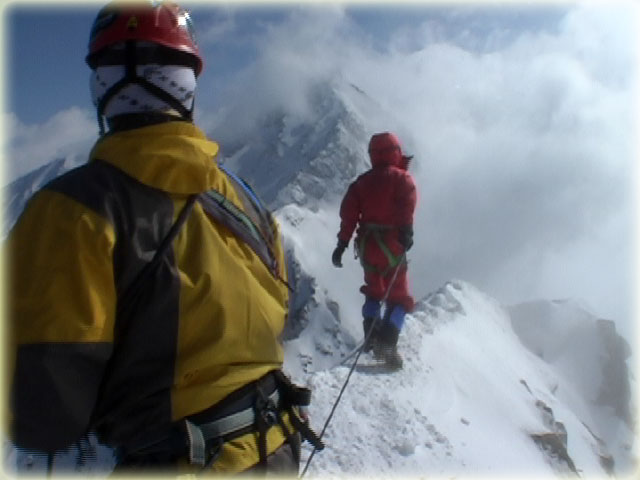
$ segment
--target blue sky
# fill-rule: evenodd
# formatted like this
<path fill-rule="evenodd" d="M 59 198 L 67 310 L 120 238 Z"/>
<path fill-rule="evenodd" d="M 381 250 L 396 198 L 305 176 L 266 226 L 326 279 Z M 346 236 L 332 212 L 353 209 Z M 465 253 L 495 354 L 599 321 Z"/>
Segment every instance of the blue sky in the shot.
<path fill-rule="evenodd" d="M 5 111 L 13 112 L 24 124 L 40 123 L 60 111 L 71 106 L 92 109 L 88 86 L 89 70 L 84 61 L 90 27 L 101 4 L 60 4 L 46 7 L 22 2 L 16 2 L 4 10 L 6 65 L 6 100 Z M 394 7 L 390 4 L 360 6 L 353 4 L 346 9 L 350 33 L 380 50 L 388 48 L 389 38 L 398 31 L 415 28 L 425 21 L 436 20 L 450 25 L 452 29 L 467 29 L 471 34 L 467 41 L 482 45 L 493 31 L 504 31 L 504 40 L 515 33 L 528 29 L 554 28 L 563 11 L 559 8 L 529 9 L 482 9 L 478 7 L 459 8 L 418 5 Z M 281 24 L 298 5 L 241 5 L 232 9 L 225 4 L 208 4 L 200 2 L 183 2 L 184 6 L 192 13 L 206 64 L 201 81 L 222 88 L 236 73 L 254 59 L 262 37 L 268 29 Z M 214 96 L 199 98 L 200 106 L 214 108 L 219 105 L 220 100 Z"/>
<path fill-rule="evenodd" d="M 88 88 L 88 70 L 83 60 L 83 54 L 86 49 L 89 31 L 95 14 L 95 7 L 83 8 L 74 7 L 45 11 L 29 6 L 12 8 L 6 11 L 4 19 L 7 30 L 4 45 L 6 52 L 5 84 L 7 99 L 7 110 L 12 111 L 25 123 L 41 122 L 56 112 L 74 105 L 90 108 L 91 104 Z"/>

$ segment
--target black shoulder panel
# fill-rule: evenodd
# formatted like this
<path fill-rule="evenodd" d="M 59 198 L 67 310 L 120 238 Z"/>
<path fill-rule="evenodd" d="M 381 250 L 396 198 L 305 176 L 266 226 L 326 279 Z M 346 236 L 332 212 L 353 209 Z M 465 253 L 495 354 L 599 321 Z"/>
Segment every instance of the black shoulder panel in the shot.
<path fill-rule="evenodd" d="M 114 265 L 119 293 L 129 284 L 136 274 L 153 255 L 157 246 L 171 226 L 173 217 L 173 202 L 166 193 L 143 184 L 107 163 L 97 160 L 70 171 L 49 183 L 45 188 L 68 196 L 107 219 L 115 229 L 117 241 Z"/>
<path fill-rule="evenodd" d="M 45 188 L 68 196 L 107 219 L 115 228 L 116 242 L 113 263 L 119 313 L 115 327 L 114 353 L 109 362 L 94 415 L 93 425 L 107 444 L 127 444 L 143 431 L 146 424 L 159 425 L 171 421 L 171 389 L 173 385 L 179 317 L 179 303 L 180 285 L 173 250 L 169 250 L 145 287 L 128 305 L 121 305 L 121 299 L 137 275 L 150 260 L 173 224 L 174 202 L 168 193 L 144 185 L 106 162 L 95 160 L 52 181 Z"/>

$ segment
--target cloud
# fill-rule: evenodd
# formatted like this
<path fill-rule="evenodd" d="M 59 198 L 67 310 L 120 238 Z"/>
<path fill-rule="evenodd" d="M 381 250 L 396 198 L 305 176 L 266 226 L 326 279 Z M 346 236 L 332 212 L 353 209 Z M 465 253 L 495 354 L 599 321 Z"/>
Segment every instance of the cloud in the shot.
<path fill-rule="evenodd" d="M 494 39 L 477 49 L 469 40 L 482 35 L 470 30 L 461 41 L 452 23 L 433 24 L 433 20 L 391 36 L 388 49 L 376 48 L 341 9 L 296 11 L 286 22 L 272 27 L 262 39 L 259 59 L 243 72 L 230 99 L 243 95 L 233 126 L 247 124 L 276 106 L 302 117 L 307 113 L 307 96 L 312 83 L 342 76 L 357 85 L 401 122 L 393 124 L 416 157 L 414 172 L 422 198 L 416 214 L 416 245 L 412 251 L 411 277 L 419 296 L 452 277 L 462 277 L 507 302 L 543 297 L 579 296 L 596 301 L 596 314 L 632 321 L 632 295 L 622 287 L 634 281 L 629 267 L 633 258 L 633 180 L 636 151 L 637 17 L 635 7 L 619 4 L 589 6 L 579 5 L 540 28 L 502 29 L 484 34 Z"/>
<path fill-rule="evenodd" d="M 411 72 L 414 81 L 391 74 L 384 79 L 391 96 L 387 103 L 403 110 L 407 130 L 418 146 L 418 162 L 423 161 L 423 168 L 416 172 L 423 200 L 418 212 L 416 237 L 423 240 L 414 253 L 425 261 L 414 262 L 413 279 L 429 279 L 432 286 L 454 275 L 472 281 L 507 302 L 539 296 L 578 296 L 595 301 L 597 313 L 632 322 L 633 306 L 629 289 L 622 287 L 634 281 L 629 270 L 633 257 L 633 179 L 635 155 L 636 86 L 634 36 L 608 35 L 610 24 L 593 20 L 599 15 L 591 10 L 577 9 L 568 14 L 557 35 L 526 33 L 505 49 L 481 56 L 448 44 L 432 44 L 409 56 L 389 58 L 390 72 Z M 373 77 L 361 76 L 371 90 L 384 91 L 385 87 Z M 622 32 L 630 22 L 619 16 Z"/>
<path fill-rule="evenodd" d="M 419 145 L 427 166 L 417 174 L 425 188 L 425 204 L 435 206 L 423 210 L 424 234 L 433 240 L 428 250 L 438 252 L 462 273 L 484 280 L 491 278 L 491 269 L 510 257 L 532 252 L 540 253 L 530 266 L 534 271 L 546 252 L 570 249 L 574 242 L 593 234 L 611 215 L 628 214 L 631 186 L 628 180 L 633 172 L 635 95 L 632 76 L 624 81 L 610 82 L 611 77 L 624 78 L 594 67 L 601 57 L 613 64 L 611 45 L 603 45 L 587 56 L 576 45 L 572 29 L 564 29 L 556 36 L 528 34 L 503 51 L 479 56 L 445 45 L 429 46 L 396 68 L 423 73 L 408 93 L 394 95 L 391 103 L 402 106 L 408 126 Z M 627 64 L 633 57 L 616 60 L 628 72 Z M 401 92 L 399 80 L 389 90 Z M 570 25 L 574 15 L 583 16 L 583 12 L 569 13 Z"/>
<path fill-rule="evenodd" d="M 237 24 L 235 17 L 231 11 L 223 9 L 220 17 L 216 16 L 216 17 L 205 22 L 203 28 L 198 24 L 197 40 L 199 44 L 203 46 L 220 43 L 221 42 L 228 42 L 230 37 L 234 35 L 238 35 L 237 28 Z"/>
<path fill-rule="evenodd" d="M 361 40 L 348 20 L 343 9 L 335 4 L 295 9 L 282 23 L 268 25 L 261 34 L 255 36 L 256 60 L 236 75 L 230 87 L 223 91 L 218 91 L 213 94 L 230 99 L 234 110 L 226 121 L 243 130 L 237 136 L 250 131 L 263 114 L 277 110 L 283 110 L 302 119 L 309 116 L 309 91 L 312 86 L 338 76 L 351 55 L 359 55 L 361 51 Z"/>
<path fill-rule="evenodd" d="M 11 161 L 5 168 L 4 182 L 8 183 L 16 178 L 44 165 L 55 159 L 62 158 L 72 155 L 88 155 L 90 148 L 97 138 L 98 128 L 94 113 L 75 107 L 57 113 L 43 124 L 24 125 L 14 114 L 4 114 L 2 120 L 4 132 L 4 144 L 1 149 Z"/>
<path fill-rule="evenodd" d="M 247 140 L 257 119 L 276 108 L 303 119 L 309 116 L 308 94 L 315 83 L 343 77 L 364 91 L 390 113 L 389 124 L 396 129 L 415 158 L 413 170 L 421 194 L 416 217 L 416 243 L 411 253 L 410 273 L 415 294 L 421 296 L 454 276 L 467 280 L 506 302 L 542 297 L 580 297 L 592 300 L 597 314 L 632 321 L 633 308 L 629 286 L 633 281 L 635 186 L 637 69 L 637 8 L 618 3 L 582 5 L 554 17 L 549 25 L 523 27 L 528 17 L 523 12 L 519 25 L 503 23 L 488 31 L 473 30 L 487 23 L 471 21 L 461 38 L 459 13 L 449 22 L 445 11 L 413 27 L 389 33 L 388 48 L 381 48 L 344 8 L 334 5 L 297 8 L 284 20 L 251 32 L 250 41 L 255 41 L 256 60 L 233 76 L 230 88 L 198 92 L 199 98 L 215 95 L 222 99 L 222 106 L 214 112 L 196 111 L 196 119 L 209 131 L 224 132 Z M 6 149 L 14 176 L 69 153 L 87 151 L 97 135 L 93 113 L 70 108 L 41 125 L 20 125 L 12 115 L 5 120 L 11 132 Z M 211 43 L 237 29 L 237 19 L 230 15 L 198 36 Z M 371 129 L 382 129 L 385 123 L 369 118 Z M 482 48 L 476 48 L 475 39 L 484 40 Z"/>
<path fill-rule="evenodd" d="M 449 45 L 431 45 L 407 58 L 389 60 L 394 66 L 391 71 L 409 71 L 421 80 L 413 82 L 391 76 L 385 80 L 393 96 L 388 103 L 402 109 L 408 130 L 419 146 L 418 157 L 426 163 L 417 175 L 424 199 L 418 214 L 417 238 L 424 239 L 415 254 L 425 259 L 414 270 L 413 279 L 427 278 L 436 284 L 454 274 L 476 283 L 507 302 L 539 296 L 579 296 L 594 299 L 597 313 L 632 322 L 633 307 L 628 284 L 634 282 L 629 270 L 633 257 L 633 183 L 635 152 L 636 91 L 635 54 L 628 45 L 637 45 L 633 34 L 623 38 L 608 34 L 611 24 L 596 22 L 597 12 L 580 9 L 570 12 L 557 35 L 527 33 L 505 49 L 485 55 L 477 55 Z M 624 31 L 629 22 L 620 17 L 616 27 Z M 370 89 L 383 89 L 381 84 L 373 84 Z"/>

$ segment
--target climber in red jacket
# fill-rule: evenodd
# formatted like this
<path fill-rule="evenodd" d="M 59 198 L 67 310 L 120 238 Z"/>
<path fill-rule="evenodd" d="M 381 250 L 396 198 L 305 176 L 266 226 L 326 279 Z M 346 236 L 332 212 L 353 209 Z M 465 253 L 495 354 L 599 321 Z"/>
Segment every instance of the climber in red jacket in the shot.
<path fill-rule="evenodd" d="M 408 290 L 406 252 L 413 245 L 413 217 L 417 199 L 416 187 L 412 177 L 407 171 L 409 162 L 412 157 L 403 155 L 398 138 L 392 133 L 385 132 L 373 135 L 369 143 L 369 152 L 372 168 L 357 178 L 349 187 L 340 207 L 341 224 L 337 246 L 332 255 L 332 262 L 337 267 L 342 267 L 342 256 L 356 227 L 355 249 L 363 267 L 365 284 L 360 288 L 366 299 L 362 309 L 365 338 L 376 318 L 374 330 L 365 344 L 364 351 L 373 350 L 374 356 L 396 367 L 402 367 L 402 360 L 397 351 L 398 336 L 404 322 L 405 315 L 413 310 L 414 301 Z M 381 303 L 397 268 L 397 276 L 391 285 L 387 299 L 384 317 L 380 319 Z"/>

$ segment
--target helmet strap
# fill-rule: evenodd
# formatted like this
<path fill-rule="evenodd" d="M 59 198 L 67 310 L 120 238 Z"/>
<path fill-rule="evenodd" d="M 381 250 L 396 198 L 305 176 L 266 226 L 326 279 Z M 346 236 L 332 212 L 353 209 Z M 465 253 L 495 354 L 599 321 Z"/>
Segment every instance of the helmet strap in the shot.
<path fill-rule="evenodd" d="M 98 122 L 100 130 L 100 136 L 105 135 L 104 118 L 104 111 L 108 102 L 121 90 L 125 87 L 131 84 L 135 84 L 139 85 L 153 95 L 169 105 L 178 112 L 183 119 L 191 121 L 193 117 L 193 104 L 191 109 L 187 109 L 180 101 L 161 88 L 150 82 L 146 79 L 137 75 L 136 69 L 137 65 L 136 60 L 136 42 L 132 40 L 128 40 L 125 45 L 125 76 L 109 88 L 104 94 L 97 107 Z"/>

